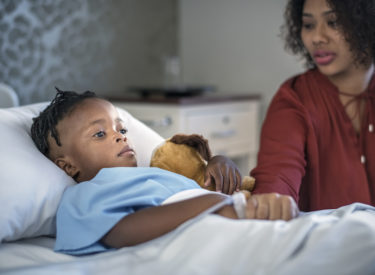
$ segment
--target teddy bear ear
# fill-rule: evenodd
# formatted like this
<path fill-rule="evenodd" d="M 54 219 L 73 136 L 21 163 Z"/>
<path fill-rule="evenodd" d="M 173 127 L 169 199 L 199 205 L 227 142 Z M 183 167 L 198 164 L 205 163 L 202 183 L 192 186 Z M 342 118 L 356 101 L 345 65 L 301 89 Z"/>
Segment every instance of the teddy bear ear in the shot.
<path fill-rule="evenodd" d="M 169 140 L 172 142 L 176 144 L 184 144 L 193 148 L 200 154 L 203 159 L 207 161 L 211 159 L 211 151 L 209 147 L 207 139 L 206 139 L 201 135 L 194 134 L 188 135 L 180 134 L 176 134 Z"/>

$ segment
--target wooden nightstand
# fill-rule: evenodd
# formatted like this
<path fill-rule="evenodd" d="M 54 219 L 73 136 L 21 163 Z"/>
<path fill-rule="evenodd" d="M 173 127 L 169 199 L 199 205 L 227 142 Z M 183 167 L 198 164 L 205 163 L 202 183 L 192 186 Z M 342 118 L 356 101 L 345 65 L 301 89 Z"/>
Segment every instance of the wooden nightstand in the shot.
<path fill-rule="evenodd" d="M 114 98 L 109 98 L 115 105 L 125 109 L 135 117 L 153 129 L 166 139 L 177 133 L 194 133 L 201 134 L 209 140 L 210 147 L 214 155 L 219 154 L 228 156 L 238 165 L 242 174 L 246 176 L 256 163 L 256 156 L 258 149 L 258 120 L 260 100 L 260 95 L 241 95 L 237 96 L 206 97 L 156 98 L 136 98 L 132 97 Z"/>

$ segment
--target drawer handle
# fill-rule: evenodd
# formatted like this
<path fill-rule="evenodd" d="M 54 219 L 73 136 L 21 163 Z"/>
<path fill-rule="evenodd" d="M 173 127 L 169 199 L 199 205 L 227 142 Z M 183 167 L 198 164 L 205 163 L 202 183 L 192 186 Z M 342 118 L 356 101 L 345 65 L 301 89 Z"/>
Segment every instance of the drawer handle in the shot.
<path fill-rule="evenodd" d="M 162 118 L 158 120 L 139 120 L 142 122 L 146 125 L 152 128 L 153 127 L 167 127 L 171 125 L 172 123 L 172 118 L 168 116 L 163 118 Z"/>
<path fill-rule="evenodd" d="M 224 131 L 217 131 L 212 133 L 211 136 L 213 138 L 227 138 L 232 137 L 236 135 L 236 131 L 232 129 Z"/>

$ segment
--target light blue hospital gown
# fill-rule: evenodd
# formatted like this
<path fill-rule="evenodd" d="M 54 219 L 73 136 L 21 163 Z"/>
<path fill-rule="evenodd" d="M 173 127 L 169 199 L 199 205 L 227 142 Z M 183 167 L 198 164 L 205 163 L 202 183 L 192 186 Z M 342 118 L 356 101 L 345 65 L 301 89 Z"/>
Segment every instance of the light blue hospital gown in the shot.
<path fill-rule="evenodd" d="M 181 191 L 190 189 L 201 188 L 196 182 L 180 175 L 164 170 L 158 168 L 142 167 L 117 167 L 113 168 L 104 168 L 92 179 L 67 188 L 64 193 L 58 209 L 56 218 L 57 228 L 55 251 L 75 255 L 85 254 L 105 251 L 111 249 L 98 241 L 118 222 L 125 216 L 144 208 L 160 205 L 167 198 Z"/>

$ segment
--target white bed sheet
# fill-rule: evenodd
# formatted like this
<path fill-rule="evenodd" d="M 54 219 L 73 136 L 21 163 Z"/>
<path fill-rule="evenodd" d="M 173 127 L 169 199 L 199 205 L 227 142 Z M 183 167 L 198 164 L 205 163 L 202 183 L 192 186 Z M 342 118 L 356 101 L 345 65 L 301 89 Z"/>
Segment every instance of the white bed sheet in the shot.
<path fill-rule="evenodd" d="M 354 204 L 332 211 L 323 211 L 304 215 L 290 222 L 276 221 L 232 220 L 214 215 L 200 216 L 184 224 L 172 232 L 152 241 L 137 246 L 94 255 L 76 257 L 56 253 L 52 250 L 54 239 L 45 237 L 2 244 L 0 246 L 0 274 L 141 274 L 256 274 L 370 274 L 375 274 L 375 208 L 360 204 Z"/>

